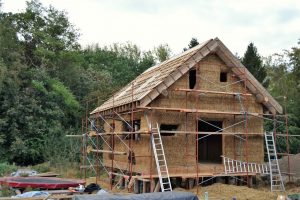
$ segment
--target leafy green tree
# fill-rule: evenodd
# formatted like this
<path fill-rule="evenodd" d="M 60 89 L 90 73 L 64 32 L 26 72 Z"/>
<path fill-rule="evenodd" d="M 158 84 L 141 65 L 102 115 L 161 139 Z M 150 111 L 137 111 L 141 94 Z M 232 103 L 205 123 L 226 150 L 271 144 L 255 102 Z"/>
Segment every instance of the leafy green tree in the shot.
<path fill-rule="evenodd" d="M 18 13 L 0 13 L 0 140 L 0 161 L 13 162 L 20 165 L 31 165 L 49 160 L 56 160 L 69 158 L 76 159 L 67 152 L 79 152 L 79 144 L 75 145 L 64 138 L 64 134 L 76 133 L 80 132 L 80 119 L 83 112 L 80 102 L 96 96 L 99 100 L 104 100 L 112 93 L 126 84 L 146 69 L 154 65 L 155 60 L 152 52 L 142 52 L 137 46 L 130 43 L 124 44 L 117 44 L 107 47 L 94 47 L 81 50 L 78 41 L 78 32 L 70 22 L 64 12 L 58 11 L 52 7 L 45 7 L 37 1 L 27 2 L 27 7 L 25 11 Z M 63 151 L 55 151 L 55 149 L 63 149 Z"/>
<path fill-rule="evenodd" d="M 284 108 L 284 112 L 286 112 L 288 116 L 288 130 L 291 135 L 295 134 L 299 134 L 300 130 L 300 101 L 299 74 L 298 72 L 300 61 L 299 47 L 295 47 L 290 50 L 283 53 L 285 54 L 277 54 L 272 56 L 267 59 L 266 64 L 267 71 L 270 78 L 270 83 L 268 88 L 271 93 Z M 300 139 L 297 137 L 290 137 L 289 141 L 291 153 L 300 153 Z M 279 150 L 282 152 L 286 152 L 286 142 L 284 137 L 280 137 L 277 142 Z M 286 131 L 285 125 L 281 123 L 277 123 L 277 131 L 285 133 Z M 267 123 L 266 128 L 267 130 L 272 131 L 274 126 L 273 124 Z M 279 120 L 284 121 L 284 118 L 280 118 Z"/>
<path fill-rule="evenodd" d="M 257 48 L 253 45 L 255 44 L 251 42 L 248 46 L 246 51 L 241 61 L 243 64 L 250 72 L 264 87 L 268 87 L 269 81 L 265 67 L 264 68 L 263 63 L 261 57 L 258 53 Z"/>
<path fill-rule="evenodd" d="M 159 62 L 162 62 L 170 58 L 172 53 L 170 47 L 169 48 L 168 44 L 162 44 L 160 45 L 154 49 L 154 51 L 156 58 Z"/>
<path fill-rule="evenodd" d="M 18 43 L 22 48 L 24 52 L 24 61 L 26 65 L 33 67 L 45 67 L 52 68 L 54 67 L 52 62 L 61 51 L 66 50 L 78 49 L 79 45 L 77 41 L 79 35 L 72 24 L 68 20 L 64 12 L 57 10 L 50 6 L 49 8 L 43 7 L 41 3 L 36 0 L 28 1 L 26 11 L 24 12 L 12 14 L 11 13 L 3 14 L 6 22 L 10 22 L 10 24 L 5 24 L 10 28 L 15 30 L 16 34 L 11 35 L 11 37 L 17 37 Z"/>
<path fill-rule="evenodd" d="M 151 52 L 141 52 L 137 46 L 130 43 L 125 44 L 114 44 L 109 47 L 105 47 L 101 48 L 97 46 L 90 47 L 84 50 L 83 53 L 86 68 L 91 67 L 97 71 L 108 72 L 105 74 L 109 81 L 110 80 L 108 88 L 114 91 L 125 85 L 148 68 L 154 65 L 155 63 L 154 57 Z"/>
<path fill-rule="evenodd" d="M 80 106 L 76 98 L 68 87 L 56 77 L 61 66 L 57 67 L 58 60 L 64 52 L 77 48 L 76 35 L 71 25 L 67 23 L 67 19 L 63 13 L 59 12 L 52 8 L 44 8 L 41 4 L 36 1 L 31 1 L 24 12 L 15 14 L 9 13 L 0 13 L 0 79 L 1 83 L 0 96 L 0 159 L 23 165 L 33 164 L 45 161 L 46 152 L 51 148 L 48 144 L 49 142 L 49 136 L 61 137 L 71 127 L 78 127 L 78 121 Z"/>

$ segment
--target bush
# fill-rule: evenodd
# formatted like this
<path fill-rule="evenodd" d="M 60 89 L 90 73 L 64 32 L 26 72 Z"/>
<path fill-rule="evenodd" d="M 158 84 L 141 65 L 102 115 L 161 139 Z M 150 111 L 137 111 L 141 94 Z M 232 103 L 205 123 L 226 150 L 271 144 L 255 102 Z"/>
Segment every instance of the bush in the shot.
<path fill-rule="evenodd" d="M 0 163 L 0 176 L 5 176 L 9 175 L 13 172 L 17 170 L 18 168 L 17 166 L 8 164 L 6 163 Z"/>
<path fill-rule="evenodd" d="M 0 197 L 9 197 L 13 195 L 15 195 L 15 193 L 11 190 L 9 186 L 5 185 L 2 185 L 0 188 L 1 189 L 0 192 Z"/>
<path fill-rule="evenodd" d="M 50 170 L 50 162 L 44 162 L 46 163 L 42 163 L 37 165 L 32 166 L 32 169 L 36 170 L 38 173 L 42 173 L 49 172 Z"/>

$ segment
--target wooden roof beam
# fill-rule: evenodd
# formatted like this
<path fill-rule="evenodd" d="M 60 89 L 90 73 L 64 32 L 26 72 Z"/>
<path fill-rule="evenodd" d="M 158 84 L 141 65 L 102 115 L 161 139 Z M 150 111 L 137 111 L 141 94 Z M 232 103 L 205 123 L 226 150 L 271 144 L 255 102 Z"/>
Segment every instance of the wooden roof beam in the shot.
<path fill-rule="evenodd" d="M 228 131 L 224 132 L 204 132 L 188 131 L 164 131 L 162 130 L 159 132 L 163 133 L 167 133 L 184 134 L 203 135 L 203 134 L 206 135 L 210 134 L 211 135 L 244 135 L 247 133 L 239 132 L 226 132 Z M 261 135 L 265 134 L 263 132 L 259 133 L 258 133 L 251 132 L 246 134 L 251 135 Z"/>
<path fill-rule="evenodd" d="M 137 107 L 140 109 L 154 110 L 169 111 L 177 112 L 192 113 L 198 113 L 211 114 L 215 114 L 232 115 L 244 115 L 244 113 L 242 112 L 237 112 L 223 111 L 211 110 L 193 109 L 176 108 L 158 107 Z M 248 114 L 254 116 L 258 116 L 262 114 L 257 113 L 248 113 Z"/>
<path fill-rule="evenodd" d="M 253 95 L 249 93 L 245 93 L 229 92 L 218 91 L 204 90 L 188 89 L 183 89 L 177 88 L 173 90 L 178 91 L 182 91 L 189 92 L 202 93 L 215 94 L 230 95 L 239 95 L 237 94 L 244 96 L 249 96 Z"/>

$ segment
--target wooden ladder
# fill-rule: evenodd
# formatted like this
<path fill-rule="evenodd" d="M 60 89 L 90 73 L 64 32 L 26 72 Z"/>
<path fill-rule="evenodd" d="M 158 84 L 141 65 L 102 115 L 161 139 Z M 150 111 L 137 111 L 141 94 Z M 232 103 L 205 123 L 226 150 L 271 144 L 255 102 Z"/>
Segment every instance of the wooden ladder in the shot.
<path fill-rule="evenodd" d="M 161 191 L 163 192 L 168 191 L 172 191 L 172 188 L 168 170 L 167 164 L 166 160 L 163 146 L 160 132 L 158 123 L 156 123 L 156 127 L 154 127 L 150 130 L 152 130 L 151 142 L 152 140 L 152 145 L 155 157 L 156 165 L 160 183 Z"/>
<path fill-rule="evenodd" d="M 278 162 L 276 148 L 274 140 L 273 132 L 265 132 L 265 139 L 267 150 L 268 157 L 269 163 L 270 178 L 271 184 L 271 191 L 285 191 L 285 189 L 282 178 Z"/>

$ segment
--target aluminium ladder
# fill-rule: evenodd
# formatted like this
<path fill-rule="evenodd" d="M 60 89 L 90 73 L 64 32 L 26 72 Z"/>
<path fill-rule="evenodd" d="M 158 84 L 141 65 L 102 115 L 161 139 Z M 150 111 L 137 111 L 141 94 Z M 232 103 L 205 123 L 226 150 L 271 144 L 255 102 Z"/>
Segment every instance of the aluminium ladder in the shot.
<path fill-rule="evenodd" d="M 233 174 L 242 173 L 246 173 L 265 174 L 263 175 L 269 174 L 269 169 L 267 164 L 262 164 L 251 162 L 247 162 L 239 160 L 232 159 L 228 157 L 222 156 L 221 157 L 223 158 L 224 168 L 225 174 Z"/>
<path fill-rule="evenodd" d="M 267 150 L 268 157 L 269 163 L 270 178 L 271 184 L 271 191 L 285 191 L 285 189 L 282 178 L 278 162 L 276 148 L 274 140 L 273 132 L 265 132 L 265 139 Z"/>
<path fill-rule="evenodd" d="M 171 183 L 168 170 L 167 164 L 166 160 L 163 146 L 160 132 L 158 123 L 156 123 L 156 127 L 153 127 L 152 130 L 152 138 L 151 136 L 152 145 L 155 157 L 157 170 L 159 178 L 161 190 L 163 192 L 168 191 L 172 191 Z"/>

